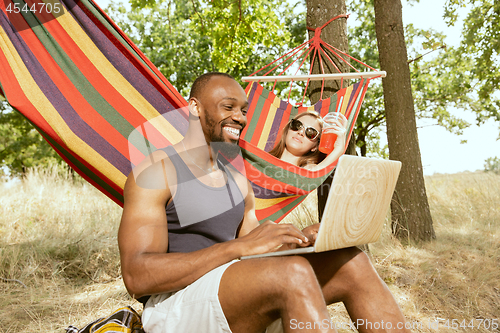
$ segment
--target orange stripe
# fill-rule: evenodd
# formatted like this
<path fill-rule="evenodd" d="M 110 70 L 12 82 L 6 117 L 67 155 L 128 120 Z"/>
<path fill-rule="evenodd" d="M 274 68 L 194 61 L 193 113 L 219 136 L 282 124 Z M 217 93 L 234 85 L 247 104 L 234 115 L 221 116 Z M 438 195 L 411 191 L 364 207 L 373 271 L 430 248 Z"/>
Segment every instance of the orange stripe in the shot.
<path fill-rule="evenodd" d="M 88 168 L 92 172 L 105 181 L 106 183 L 117 191 L 121 193 L 123 192 L 123 188 L 116 184 L 93 167 L 87 162 L 69 150 L 67 146 L 54 130 L 40 114 L 35 106 L 30 101 L 24 93 L 20 86 L 15 74 L 9 66 L 0 66 L 0 77 L 5 90 L 6 97 L 9 102 L 15 109 L 19 110 L 34 123 L 43 131 L 42 136 L 49 136 L 68 152 L 72 155 Z M 3 52 L 0 52 L 0 62 L 4 64 L 9 64 Z"/>
<path fill-rule="evenodd" d="M 260 139 L 265 122 L 269 113 L 270 104 L 269 98 L 267 98 L 264 102 L 264 106 L 261 108 L 257 114 L 258 116 L 258 121 L 257 126 L 256 126 L 250 142 L 256 146 L 257 146 Z M 255 92 L 258 98 L 258 100 L 262 98 L 263 87 L 260 84 L 257 88 L 256 92 Z"/>
<path fill-rule="evenodd" d="M 102 9 L 96 4 L 100 14 L 111 24 L 117 33 L 119 33 L 124 39 L 127 43 L 147 65 L 146 67 L 142 62 L 138 62 L 141 67 L 156 74 L 158 76 L 151 76 L 155 82 L 160 84 L 160 87 L 164 85 L 167 89 L 170 97 L 175 97 L 178 105 L 173 107 L 181 107 L 189 105 L 184 98 L 156 67 L 144 54 L 130 39 Z M 87 13 L 88 9 L 80 2 L 78 2 L 78 6 Z M 99 26 L 102 31 L 101 22 L 98 23 L 93 20 L 95 24 Z"/>
<path fill-rule="evenodd" d="M 119 113 L 130 122 L 133 127 L 136 127 L 148 120 L 140 114 L 128 101 L 125 97 L 121 95 L 101 73 L 73 40 L 70 35 L 66 32 L 56 18 L 44 24 L 45 28 L 59 45 L 66 54 L 80 70 L 89 82 L 110 105 Z"/>
<path fill-rule="evenodd" d="M 331 104 L 332 100 L 331 97 L 323 101 L 322 107 L 320 111 L 321 118 L 322 117 L 326 116 L 326 115 L 329 111 Z"/>
<path fill-rule="evenodd" d="M 124 156 L 129 156 L 128 144 L 128 140 L 101 116 L 87 101 L 73 84 L 47 51 L 25 21 L 20 22 L 18 21 L 13 24 L 22 38 L 33 53 L 45 71 L 50 77 L 59 90 L 82 119 L 102 137 L 107 141 Z M 131 151 L 134 155 L 143 154 L 138 150 L 132 146 L 130 146 Z"/>
<path fill-rule="evenodd" d="M 294 201 L 298 197 L 294 196 L 289 199 L 284 201 L 283 201 L 279 204 L 272 206 L 268 208 L 256 210 L 256 216 L 259 221 L 268 217 L 274 214 Z"/>
<path fill-rule="evenodd" d="M 15 74 L 9 66 L 0 66 L 0 77 L 2 81 L 2 85 L 5 91 L 5 97 L 11 106 L 17 110 L 22 110 L 23 115 L 27 117 L 40 128 L 62 146 L 66 146 L 64 143 L 54 130 L 40 114 L 34 105 L 29 100 L 20 86 Z M 3 64 L 8 64 L 8 61 L 3 53 L 6 50 L 2 50 L 3 52 L 0 52 L 0 62 Z"/>
<path fill-rule="evenodd" d="M 148 120 L 157 117 L 159 113 L 115 68 L 104 55 L 93 43 L 87 34 L 83 31 L 78 23 L 69 15 L 63 15 L 57 18 L 58 25 L 62 26 L 65 33 L 69 36 L 71 40 L 92 64 L 101 75 L 112 87 L 112 89 L 116 90 L 140 115 Z M 180 141 L 182 137 L 178 131 L 168 122 L 162 117 L 163 121 L 158 123 L 155 128 L 165 136 L 176 141 Z M 127 119 L 132 121 L 131 115 L 127 113 Z M 132 122 L 132 126 L 136 127 L 140 125 L 136 123 Z M 120 113 L 123 109 L 118 109 Z M 101 95 L 104 92 L 100 91 Z"/>

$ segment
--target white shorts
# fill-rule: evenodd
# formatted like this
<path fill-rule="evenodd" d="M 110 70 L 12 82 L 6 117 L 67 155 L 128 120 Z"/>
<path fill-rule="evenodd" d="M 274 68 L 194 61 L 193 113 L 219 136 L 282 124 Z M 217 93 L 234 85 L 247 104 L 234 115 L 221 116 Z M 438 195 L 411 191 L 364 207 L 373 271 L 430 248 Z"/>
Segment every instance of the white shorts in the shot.
<path fill-rule="evenodd" d="M 231 333 L 230 329 L 219 301 L 218 294 L 220 281 L 224 272 L 229 266 L 238 261 L 234 260 L 215 269 L 209 272 L 184 289 L 171 293 L 158 294 L 151 296 L 145 306 L 142 316 L 142 321 L 145 332 L 150 333 L 163 333 L 180 332 L 184 333 L 197 332 L 211 332 Z M 266 331 L 270 333 L 271 326 L 273 326 L 272 332 L 277 332 L 282 331 L 280 322 L 274 322 Z"/>

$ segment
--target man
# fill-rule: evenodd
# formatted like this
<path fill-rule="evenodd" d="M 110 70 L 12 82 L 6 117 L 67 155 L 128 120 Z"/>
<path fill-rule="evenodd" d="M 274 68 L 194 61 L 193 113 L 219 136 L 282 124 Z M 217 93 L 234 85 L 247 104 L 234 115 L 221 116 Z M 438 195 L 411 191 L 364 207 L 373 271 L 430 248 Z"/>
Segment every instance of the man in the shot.
<path fill-rule="evenodd" d="M 309 332 L 335 332 L 334 328 L 327 324 L 330 319 L 326 304 L 343 301 L 353 321 L 362 320 L 373 324 L 357 327 L 362 332 L 390 325 L 394 331 L 404 331 L 404 318 L 388 289 L 378 276 L 366 255 L 355 248 L 298 256 L 277 257 L 237 261 L 241 256 L 270 252 L 279 247 L 310 246 L 318 227 L 311 227 L 302 232 L 293 226 L 276 224 L 269 222 L 259 225 L 255 215 L 254 198 L 250 185 L 242 175 L 218 163 L 215 146 L 220 143 L 235 147 L 246 122 L 247 98 L 241 86 L 229 75 L 218 73 L 207 73 L 194 82 L 189 100 L 189 129 L 183 141 L 163 151 L 155 152 L 154 160 L 159 161 L 147 168 L 139 175 L 129 176 L 124 190 L 125 203 L 118 237 L 124 282 L 130 294 L 136 298 L 150 295 L 143 313 L 143 322 L 146 332 L 263 332 L 272 323 L 282 318 L 284 333 L 307 327 Z M 157 187 L 145 185 L 162 178 L 166 185 Z"/>

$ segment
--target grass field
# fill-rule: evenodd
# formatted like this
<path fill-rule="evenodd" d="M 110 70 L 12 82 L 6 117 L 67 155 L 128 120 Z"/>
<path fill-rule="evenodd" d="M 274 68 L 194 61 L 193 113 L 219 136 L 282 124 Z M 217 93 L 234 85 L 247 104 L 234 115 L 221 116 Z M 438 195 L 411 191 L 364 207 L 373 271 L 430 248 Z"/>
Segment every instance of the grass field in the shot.
<path fill-rule="evenodd" d="M 0 332 L 64 332 L 64 328 L 71 324 L 79 327 L 124 305 L 131 305 L 139 311 L 142 307 L 128 296 L 120 276 L 119 259 L 116 237 L 121 211 L 117 205 L 89 185 L 54 166 L 51 170 L 33 170 L 22 182 L 0 185 Z M 392 291 L 415 332 L 488 332 L 500 330 L 491 328 L 491 319 L 500 319 L 500 175 L 479 172 L 448 175 L 436 175 L 426 178 L 426 185 L 437 237 L 433 242 L 403 246 L 391 237 L 390 229 L 387 225 L 379 242 L 369 246 L 371 258 L 377 270 Z M 329 306 L 333 322 L 341 323 L 350 321 L 341 303 Z M 296 213 L 306 220 L 316 215 L 313 199 Z M 459 327 L 471 324 L 472 319 L 474 327 Z M 347 328 L 339 332 L 351 332 Z M 489 321 L 490 329 L 484 327 Z"/>

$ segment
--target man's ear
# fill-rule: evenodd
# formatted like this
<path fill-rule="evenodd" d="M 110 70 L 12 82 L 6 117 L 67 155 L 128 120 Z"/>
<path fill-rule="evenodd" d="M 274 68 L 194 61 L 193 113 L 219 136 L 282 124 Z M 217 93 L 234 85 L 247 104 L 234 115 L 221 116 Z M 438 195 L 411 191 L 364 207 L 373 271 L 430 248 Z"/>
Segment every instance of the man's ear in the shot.
<path fill-rule="evenodd" d="M 192 97 L 191 97 L 188 102 L 188 107 L 190 114 L 198 118 L 199 118 L 200 114 L 200 104 L 198 100 L 196 98 Z"/>

